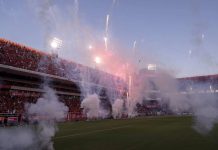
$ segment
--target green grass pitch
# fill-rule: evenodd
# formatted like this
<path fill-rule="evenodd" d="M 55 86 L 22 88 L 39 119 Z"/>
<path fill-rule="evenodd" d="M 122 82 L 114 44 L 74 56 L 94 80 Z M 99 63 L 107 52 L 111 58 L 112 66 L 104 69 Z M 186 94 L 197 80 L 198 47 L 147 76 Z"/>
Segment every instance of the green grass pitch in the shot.
<path fill-rule="evenodd" d="M 53 139 L 55 150 L 218 150 L 218 126 L 215 127 L 210 133 L 206 135 L 202 135 L 196 132 L 192 127 L 193 123 L 193 119 L 190 117 L 153 117 L 151 118 L 139 118 L 135 119 L 113 120 L 88 121 L 78 122 L 73 122 L 63 123 L 59 124 L 59 130 L 56 135 Z"/>

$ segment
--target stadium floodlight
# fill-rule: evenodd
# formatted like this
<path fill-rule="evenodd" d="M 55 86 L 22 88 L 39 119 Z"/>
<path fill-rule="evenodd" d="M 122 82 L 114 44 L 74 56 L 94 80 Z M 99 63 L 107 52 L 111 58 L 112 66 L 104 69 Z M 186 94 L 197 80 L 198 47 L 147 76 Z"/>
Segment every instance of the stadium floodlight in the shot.
<path fill-rule="evenodd" d="M 150 70 L 156 71 L 157 67 L 156 64 L 148 64 L 147 69 Z"/>
<path fill-rule="evenodd" d="M 55 37 L 51 40 L 50 45 L 52 49 L 57 49 L 61 47 L 62 45 L 62 40 L 59 39 Z"/>
<path fill-rule="evenodd" d="M 98 56 L 96 56 L 94 60 L 96 64 L 100 64 L 102 61 L 100 57 Z"/>

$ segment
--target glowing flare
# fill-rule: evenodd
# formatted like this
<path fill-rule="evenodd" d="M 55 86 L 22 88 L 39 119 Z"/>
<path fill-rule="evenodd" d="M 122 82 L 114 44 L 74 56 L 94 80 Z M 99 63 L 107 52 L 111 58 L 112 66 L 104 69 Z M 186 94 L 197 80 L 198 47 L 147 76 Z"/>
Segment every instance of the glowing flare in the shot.
<path fill-rule="evenodd" d="M 55 37 L 51 40 L 50 44 L 51 48 L 55 49 L 60 48 L 62 44 L 62 40 L 59 39 Z"/>
<path fill-rule="evenodd" d="M 94 61 L 95 61 L 96 64 L 100 64 L 102 62 L 100 57 L 98 56 L 96 56 Z"/>

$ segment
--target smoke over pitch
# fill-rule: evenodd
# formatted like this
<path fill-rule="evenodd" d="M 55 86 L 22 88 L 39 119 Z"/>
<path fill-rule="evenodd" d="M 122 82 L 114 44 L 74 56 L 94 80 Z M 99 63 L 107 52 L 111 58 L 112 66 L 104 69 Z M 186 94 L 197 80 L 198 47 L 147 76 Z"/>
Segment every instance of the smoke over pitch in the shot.
<path fill-rule="evenodd" d="M 81 108 L 85 109 L 83 111 L 84 114 L 86 114 L 88 119 L 97 118 L 98 118 L 100 114 L 99 113 L 100 105 L 100 101 L 97 95 L 95 94 L 91 95 L 89 95 L 83 100 L 81 104 Z"/>
<path fill-rule="evenodd" d="M 68 111 L 68 109 L 64 104 L 60 102 L 52 89 L 48 87 L 44 87 L 45 92 L 43 96 L 44 97 L 39 98 L 37 102 L 34 104 L 26 104 L 26 111 L 28 115 L 30 122 L 38 122 L 36 126 L 35 127 L 31 126 L 16 127 L 10 128 L 6 128 L 0 129 L 0 149 L 9 150 L 28 150 L 30 149 L 35 150 L 39 150 L 44 149 L 53 150 L 53 143 L 51 140 L 57 130 L 56 121 L 60 121 L 64 119 L 65 116 Z M 34 117 L 39 117 L 39 119 L 35 120 Z"/>
<path fill-rule="evenodd" d="M 193 115 L 194 121 L 193 128 L 200 133 L 205 134 L 211 131 L 216 123 L 218 123 L 218 102 L 217 96 L 213 88 L 213 84 L 205 83 L 197 83 L 187 82 L 181 81 L 175 78 L 173 74 L 166 70 L 158 69 L 153 75 L 147 76 L 145 75 L 134 77 L 138 79 L 133 85 L 130 92 L 130 97 L 126 100 L 125 104 L 127 113 L 129 117 L 137 115 L 136 108 L 136 104 L 142 104 L 144 99 L 149 99 L 151 92 L 155 90 L 156 94 L 154 98 L 159 98 L 159 105 L 167 104 L 169 107 L 168 109 L 176 114 L 180 114 L 184 113 L 189 112 Z"/>
<path fill-rule="evenodd" d="M 83 113 L 87 115 L 88 120 L 90 119 L 94 119 L 105 118 L 108 114 L 108 112 L 101 107 L 100 103 L 100 99 L 98 95 L 96 94 L 92 94 L 90 95 L 86 95 L 88 96 L 84 99 L 83 100 L 81 104 L 81 108 L 83 108 Z"/>
<path fill-rule="evenodd" d="M 120 99 L 116 99 L 112 105 L 112 114 L 113 118 L 117 119 L 115 118 L 121 118 L 122 117 L 124 106 L 123 108 L 124 104 L 124 100 Z"/>
<path fill-rule="evenodd" d="M 185 91 L 181 91 L 181 89 L 179 89 L 183 83 L 182 84 L 177 81 L 173 78 L 168 78 L 168 81 L 164 78 L 158 82 L 160 89 L 160 92 L 162 88 L 163 89 L 161 93 L 168 100 L 166 101 L 169 105 L 171 110 L 177 114 L 183 113 L 186 112 L 191 112 L 194 118 L 194 129 L 199 132 L 204 134 L 207 133 L 212 130 L 214 125 L 218 122 L 218 111 L 217 98 L 215 94 L 210 91 L 210 86 L 207 84 L 200 84 L 196 83 L 192 85 L 192 84 L 189 83 L 186 87 L 191 89 L 185 89 Z M 199 92 L 203 90 L 205 92 Z"/>
<path fill-rule="evenodd" d="M 193 127 L 199 132 L 203 134 L 205 134 L 209 132 L 213 129 L 214 125 L 218 123 L 218 106 L 217 97 L 213 96 L 206 96 L 202 98 L 203 97 L 198 96 L 194 97 L 196 98 L 191 100 L 193 100 L 193 102 L 191 102 L 193 106 L 192 106 L 194 111 L 195 119 L 195 124 Z"/>

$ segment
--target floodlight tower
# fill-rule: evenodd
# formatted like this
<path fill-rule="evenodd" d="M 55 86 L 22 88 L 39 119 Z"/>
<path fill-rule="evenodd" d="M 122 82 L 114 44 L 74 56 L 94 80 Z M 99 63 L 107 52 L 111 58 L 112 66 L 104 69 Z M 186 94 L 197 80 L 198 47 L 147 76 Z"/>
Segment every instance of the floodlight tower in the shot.
<path fill-rule="evenodd" d="M 62 40 L 59 39 L 55 37 L 52 39 L 51 38 L 50 45 L 50 46 L 52 50 L 51 51 L 52 55 L 56 56 L 57 58 L 58 56 L 58 50 L 61 48 L 62 44 Z"/>

